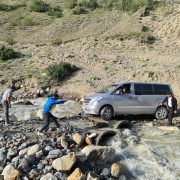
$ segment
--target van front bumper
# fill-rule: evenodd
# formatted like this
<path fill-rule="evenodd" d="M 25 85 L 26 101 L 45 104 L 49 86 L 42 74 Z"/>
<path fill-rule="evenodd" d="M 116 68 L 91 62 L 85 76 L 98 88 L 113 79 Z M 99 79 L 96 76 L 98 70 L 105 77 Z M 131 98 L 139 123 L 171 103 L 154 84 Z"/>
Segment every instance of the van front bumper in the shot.
<path fill-rule="evenodd" d="M 83 108 L 83 110 L 86 114 L 99 115 L 99 111 L 100 107 L 99 108 L 98 104 L 94 104 L 92 105 L 83 103 L 82 110 Z"/>

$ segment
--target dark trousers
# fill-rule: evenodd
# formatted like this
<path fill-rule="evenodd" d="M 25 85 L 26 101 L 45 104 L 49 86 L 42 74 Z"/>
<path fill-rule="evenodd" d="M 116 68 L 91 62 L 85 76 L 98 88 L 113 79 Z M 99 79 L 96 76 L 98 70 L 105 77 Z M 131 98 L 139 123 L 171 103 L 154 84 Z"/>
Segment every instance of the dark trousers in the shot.
<path fill-rule="evenodd" d="M 172 107 L 168 107 L 168 124 L 171 125 L 172 125 L 172 121 L 174 116 L 174 109 Z"/>
<path fill-rule="evenodd" d="M 47 113 L 43 113 L 43 120 L 45 121 L 42 127 L 39 131 L 42 132 L 48 129 L 50 122 L 53 121 L 56 125 L 57 128 L 59 128 L 59 123 L 57 122 L 57 118 L 54 116 L 49 112 Z"/>
<path fill-rule="evenodd" d="M 3 109 L 5 116 L 5 123 L 9 123 L 9 106 L 7 101 L 3 101 L 2 103 Z"/>

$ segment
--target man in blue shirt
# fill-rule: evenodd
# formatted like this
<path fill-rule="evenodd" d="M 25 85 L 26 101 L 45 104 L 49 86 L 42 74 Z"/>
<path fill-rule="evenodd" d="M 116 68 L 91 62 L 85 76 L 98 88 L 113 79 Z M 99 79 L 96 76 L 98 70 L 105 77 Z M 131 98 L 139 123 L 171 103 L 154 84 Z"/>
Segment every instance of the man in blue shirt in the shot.
<path fill-rule="evenodd" d="M 57 104 L 62 104 L 67 101 L 63 100 L 57 100 L 61 98 L 60 97 L 56 92 L 53 96 L 54 97 L 48 97 L 48 98 L 44 106 L 43 113 L 43 120 L 45 121 L 42 127 L 38 132 L 38 135 L 43 135 L 43 133 L 42 132 L 46 130 L 49 126 L 51 119 L 56 125 L 58 129 L 59 127 L 59 123 L 57 121 L 57 117 L 53 116 L 51 112 L 51 111 L 55 106 Z"/>

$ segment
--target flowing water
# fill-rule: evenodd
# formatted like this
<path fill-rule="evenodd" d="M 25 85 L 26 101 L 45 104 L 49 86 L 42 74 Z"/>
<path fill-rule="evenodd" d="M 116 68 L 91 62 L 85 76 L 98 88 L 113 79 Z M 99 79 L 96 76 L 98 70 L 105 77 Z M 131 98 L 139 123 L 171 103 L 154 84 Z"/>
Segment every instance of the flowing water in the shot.
<path fill-rule="evenodd" d="M 140 180 L 176 180 L 180 179 L 180 131 L 164 131 L 157 128 L 159 127 L 133 127 L 132 131 L 128 129 L 124 129 L 109 141 L 108 144 L 114 147 L 119 157 L 119 161 L 127 166 L 134 178 Z"/>

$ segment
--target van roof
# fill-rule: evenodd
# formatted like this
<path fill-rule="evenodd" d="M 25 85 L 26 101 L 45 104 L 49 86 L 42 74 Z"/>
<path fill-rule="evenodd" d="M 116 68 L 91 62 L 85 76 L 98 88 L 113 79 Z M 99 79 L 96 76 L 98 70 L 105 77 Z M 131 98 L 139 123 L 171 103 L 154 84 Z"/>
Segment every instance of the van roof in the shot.
<path fill-rule="evenodd" d="M 151 84 L 164 85 L 168 85 L 170 84 L 164 83 L 157 83 L 151 82 L 153 83 L 149 82 L 150 83 L 146 82 L 131 82 L 133 81 L 129 82 L 128 81 L 126 82 L 116 82 L 112 84 L 115 85 L 120 85 L 126 83 L 131 83 L 144 84 Z"/>

